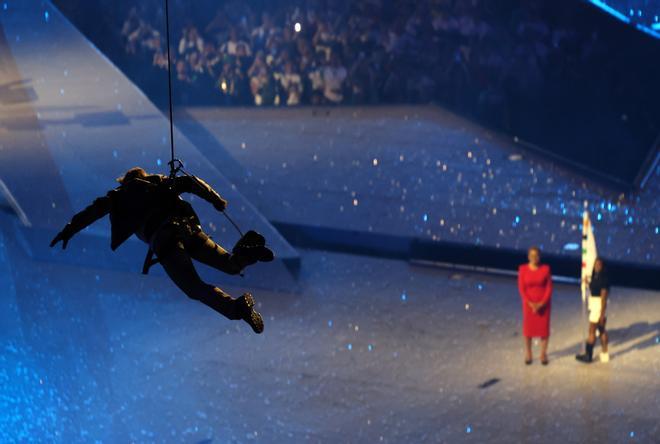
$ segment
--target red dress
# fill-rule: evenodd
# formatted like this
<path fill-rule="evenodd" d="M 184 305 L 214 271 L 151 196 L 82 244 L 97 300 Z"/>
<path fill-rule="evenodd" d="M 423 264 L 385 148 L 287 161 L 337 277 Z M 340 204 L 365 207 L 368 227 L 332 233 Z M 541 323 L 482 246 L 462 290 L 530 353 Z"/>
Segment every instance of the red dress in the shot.
<path fill-rule="evenodd" d="M 518 284 L 520 295 L 522 300 L 523 322 L 523 335 L 526 337 L 536 337 L 547 338 L 549 334 L 552 286 L 552 281 L 550 269 L 549 265 L 540 265 L 536 270 L 532 270 L 527 263 L 519 266 L 518 279 Z M 528 301 L 533 302 L 542 302 L 546 304 L 541 309 L 534 313 L 527 303 Z"/>

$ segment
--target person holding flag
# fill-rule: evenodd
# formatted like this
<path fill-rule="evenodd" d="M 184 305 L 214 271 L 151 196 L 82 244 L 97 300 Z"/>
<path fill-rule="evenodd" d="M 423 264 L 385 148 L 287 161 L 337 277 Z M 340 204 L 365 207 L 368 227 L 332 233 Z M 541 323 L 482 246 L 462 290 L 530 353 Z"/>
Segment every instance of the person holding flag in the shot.
<path fill-rule="evenodd" d="M 606 318 L 605 314 L 609 289 L 609 279 L 606 272 L 603 260 L 598 257 L 595 239 L 589 214 L 586 210 L 583 215 L 582 234 L 582 270 L 581 275 L 582 287 L 583 318 L 586 313 L 587 297 L 588 292 L 589 330 L 588 337 L 586 338 L 584 352 L 575 356 L 578 361 L 588 363 L 592 362 L 594 345 L 596 340 L 596 332 L 599 332 L 601 340 L 601 362 L 609 362 L 609 357 L 607 345 L 608 337 L 605 328 Z"/>
<path fill-rule="evenodd" d="M 601 345 L 600 362 L 609 362 L 608 343 L 608 335 L 606 329 L 606 310 L 609 291 L 610 286 L 604 262 L 601 258 L 596 258 L 588 285 L 590 295 L 588 299 L 589 321 L 589 334 L 585 346 L 585 352 L 581 354 L 576 355 L 576 359 L 581 362 L 587 363 L 591 363 L 593 359 L 593 351 L 596 340 L 596 332 L 598 331 Z"/>

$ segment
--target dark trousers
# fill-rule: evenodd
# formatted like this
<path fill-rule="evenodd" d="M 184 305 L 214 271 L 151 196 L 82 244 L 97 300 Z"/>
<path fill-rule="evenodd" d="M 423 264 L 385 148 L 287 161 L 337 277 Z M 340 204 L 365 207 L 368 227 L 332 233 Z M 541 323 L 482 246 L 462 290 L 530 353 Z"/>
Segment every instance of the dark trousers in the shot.
<path fill-rule="evenodd" d="M 152 248 L 170 279 L 190 298 L 201 302 L 228 318 L 233 320 L 242 319 L 241 308 L 231 296 L 219 288 L 204 282 L 195 269 L 192 259 L 196 260 L 226 273 L 234 275 L 240 273 L 244 267 L 236 256 L 229 253 L 217 244 L 207 235 L 203 231 L 191 232 L 176 225 L 166 225 L 158 230 L 151 242 Z"/>

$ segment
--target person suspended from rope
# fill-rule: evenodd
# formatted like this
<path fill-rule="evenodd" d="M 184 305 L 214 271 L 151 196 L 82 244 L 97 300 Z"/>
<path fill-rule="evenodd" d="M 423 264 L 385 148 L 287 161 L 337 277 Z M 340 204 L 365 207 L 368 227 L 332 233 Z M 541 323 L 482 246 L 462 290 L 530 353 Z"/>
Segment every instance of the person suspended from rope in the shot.
<path fill-rule="evenodd" d="M 255 333 L 262 333 L 264 328 L 262 316 L 255 309 L 255 300 L 249 292 L 235 299 L 219 288 L 203 282 L 194 267 L 193 259 L 232 275 L 240 274 L 247 266 L 260 262 L 273 261 L 273 252 L 265 246 L 265 237 L 254 231 L 249 231 L 240 238 L 230 253 L 217 244 L 202 230 L 200 220 L 191 205 L 179 196 L 183 193 L 193 193 L 213 205 L 216 210 L 223 212 L 227 206 L 227 202 L 203 180 L 188 174 L 176 176 L 174 168 L 170 177 L 157 174 L 148 174 L 142 167 L 133 167 L 116 180 L 121 184 L 75 215 L 50 243 L 51 248 L 61 241 L 63 250 L 74 235 L 97 220 L 109 214 L 111 225 L 111 250 L 115 250 L 133 234 L 150 246 L 143 270 L 144 275 L 153 263 L 160 262 L 170 279 L 190 298 L 201 302 L 228 318 L 247 322 Z M 154 253 L 158 260 L 151 260 Z"/>

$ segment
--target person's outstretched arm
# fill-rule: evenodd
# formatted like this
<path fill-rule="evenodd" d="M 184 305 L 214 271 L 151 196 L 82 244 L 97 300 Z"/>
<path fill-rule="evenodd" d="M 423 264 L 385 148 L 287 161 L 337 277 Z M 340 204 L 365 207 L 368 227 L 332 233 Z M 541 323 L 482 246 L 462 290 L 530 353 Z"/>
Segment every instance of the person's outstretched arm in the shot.
<path fill-rule="evenodd" d="M 175 182 L 175 189 L 178 194 L 185 192 L 192 193 L 212 204 L 218 211 L 224 211 L 227 206 L 227 201 L 220 196 L 214 189 L 203 180 L 193 176 L 184 175 L 176 177 Z"/>
<path fill-rule="evenodd" d="M 73 217 L 69 223 L 62 229 L 50 243 L 50 247 L 52 247 L 62 240 L 62 248 L 65 249 L 70 239 L 77 233 L 86 227 L 110 212 L 110 197 L 108 192 L 108 195 L 95 199 L 93 203 L 75 215 Z"/>

